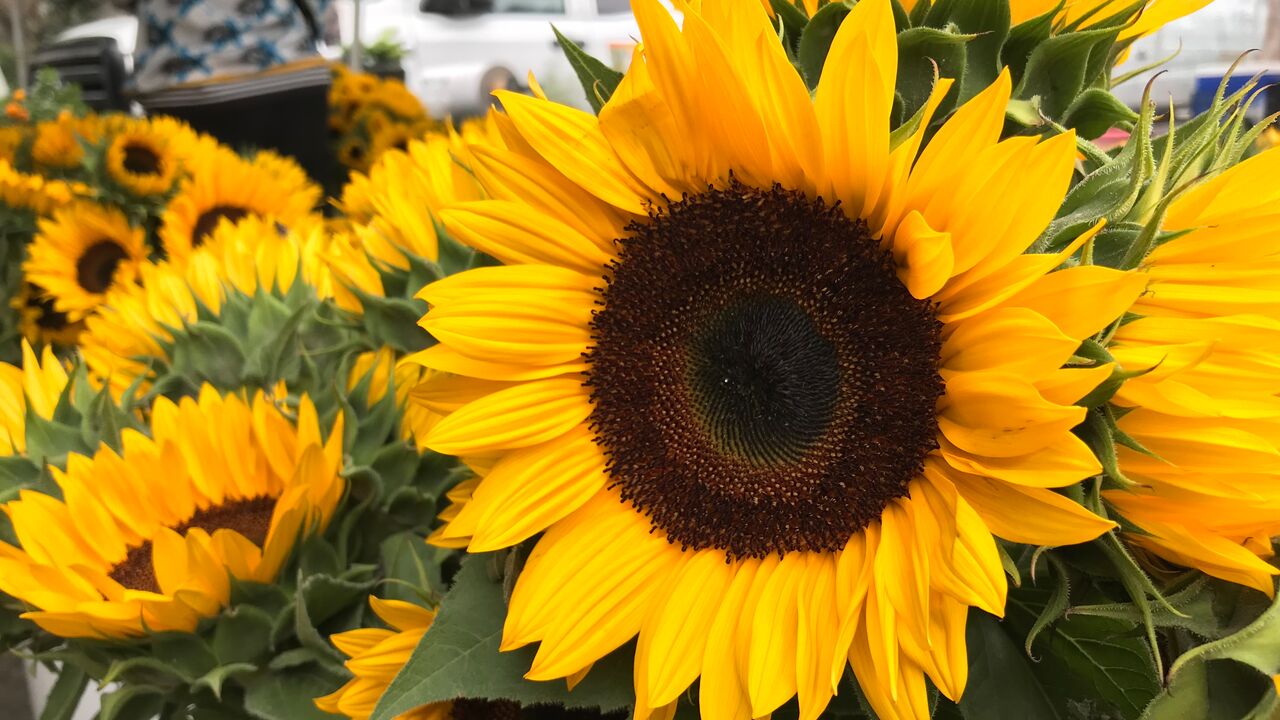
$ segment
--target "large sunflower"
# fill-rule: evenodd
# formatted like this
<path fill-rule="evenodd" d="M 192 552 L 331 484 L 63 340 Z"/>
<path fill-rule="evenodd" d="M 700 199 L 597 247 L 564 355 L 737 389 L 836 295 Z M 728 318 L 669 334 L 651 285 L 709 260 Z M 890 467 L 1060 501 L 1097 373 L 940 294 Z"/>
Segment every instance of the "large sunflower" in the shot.
<path fill-rule="evenodd" d="M 29 408 L 36 416 L 46 419 L 51 418 L 68 381 L 68 375 L 49 347 L 45 347 L 39 360 L 28 342 L 22 341 L 22 367 L 0 363 L 0 455 L 22 454 L 26 448 L 26 414 Z"/>
<path fill-rule="evenodd" d="M 377 703 L 395 676 L 404 665 L 434 621 L 436 612 L 408 602 L 371 597 L 369 601 L 371 609 L 392 629 L 376 628 L 363 628 L 332 635 L 330 641 L 349 658 L 346 665 L 354 677 L 332 694 L 316 699 L 315 704 L 322 711 L 358 720 L 366 720 L 372 715 Z M 396 720 L 451 720 L 452 702 L 443 702 L 423 706 L 400 716 Z"/>
<path fill-rule="evenodd" d="M 200 142 L 193 149 L 188 164 L 189 176 L 180 182 L 178 191 L 162 217 L 159 233 L 166 255 L 173 262 L 182 263 L 224 222 L 234 223 L 250 215 L 269 216 L 287 227 L 307 216 L 314 207 L 318 195 L 311 185 L 286 182 L 278 158 L 267 158 L 258 162 L 246 160 L 225 147 Z"/>
<path fill-rule="evenodd" d="M 447 208 L 440 215 L 452 234 L 506 264 L 453 275 L 422 290 L 432 309 L 420 323 L 440 341 L 415 358 L 445 376 L 427 382 L 439 395 L 465 401 L 430 431 L 429 448 L 474 459 L 484 477 L 440 538 L 466 538 L 473 552 L 505 547 L 543 533 L 514 587 L 502 647 L 541 642 L 529 679 L 569 677 L 638 634 L 635 671 L 638 718 L 672 703 L 700 676 L 701 713 L 708 718 L 759 718 L 798 694 L 802 719 L 819 716 L 848 663 L 880 718 L 927 717 L 926 674 L 948 698 L 959 698 L 967 677 L 964 637 L 969 606 L 1002 615 L 1007 584 L 993 534 L 1023 544 L 1062 545 L 1090 540 L 1113 526 L 1047 488 L 1070 485 L 1099 471 L 1093 453 L 1070 432 L 1086 412 L 1073 404 L 1108 375 L 1111 368 L 1061 369 L 1081 341 L 1119 315 L 1144 287 L 1140 277 L 1090 265 L 1053 272 L 1086 238 L 1059 255 L 1022 254 L 1059 209 L 1073 170 L 1074 136 L 999 138 L 1011 89 L 1007 74 L 956 112 L 922 149 L 928 118 L 896 147 L 889 136 L 898 51 L 889 1 L 862 0 L 836 33 L 816 93 L 811 97 L 761 6 L 709 1 L 685 12 L 682 31 L 655 0 L 634 2 L 644 47 L 599 117 L 543 100 L 502 93 L 505 148 L 476 148 L 474 170 L 491 199 Z M 932 109 L 950 87 L 944 80 L 933 92 Z"/>
<path fill-rule="evenodd" d="M 52 299 L 56 310 L 66 313 L 71 321 L 79 320 L 101 303 L 110 289 L 133 282 L 140 264 L 146 261 L 147 252 L 142 228 L 133 227 L 120 209 L 81 201 L 56 212 L 52 218 L 42 219 L 23 266 L 24 275 L 28 281 L 44 289 Z"/>
<path fill-rule="evenodd" d="M 35 608 L 23 615 L 55 635 L 67 637 L 128 637 L 152 631 L 192 631 L 200 618 L 215 614 L 229 599 L 230 579 L 272 583 L 300 536 L 325 528 L 344 490 L 340 417 L 327 441 L 322 438 L 314 407 L 303 397 L 295 424 L 260 394 L 251 404 L 234 395 L 224 397 L 206 386 L 197 399 L 157 400 L 151 412 L 151 437 L 126 429 L 119 454 L 104 445 L 92 457 L 70 454 L 65 471 L 52 468 L 64 500 L 29 491 L 3 506 L 22 548 L 0 543 L 0 589 Z"/>
<path fill-rule="evenodd" d="M 169 135 L 162 130 L 152 127 L 148 121 L 138 121 L 112 137 L 107 147 L 105 157 L 106 172 L 109 178 L 131 194 L 143 197 L 162 195 L 173 187 L 179 168 L 178 155 L 169 143 Z"/>
<path fill-rule="evenodd" d="M 1134 527 L 1129 541 L 1167 560 L 1272 594 L 1277 567 L 1263 559 L 1272 557 L 1272 538 L 1280 535 L 1280 248 L 1279 189 L 1272 180 L 1280 170 L 1280 150 L 1270 150 L 1234 167 L 1177 199 L 1170 207 L 1163 229 L 1182 235 L 1157 248 L 1144 262 L 1151 288 L 1131 310 L 1140 317 L 1121 326 L 1114 335 L 1112 353 L 1126 368 L 1151 372 L 1125 382 L 1114 402 L 1126 411 L 1117 426 L 1152 454 L 1118 446 L 1119 466 L 1137 486 L 1104 494 Z"/>

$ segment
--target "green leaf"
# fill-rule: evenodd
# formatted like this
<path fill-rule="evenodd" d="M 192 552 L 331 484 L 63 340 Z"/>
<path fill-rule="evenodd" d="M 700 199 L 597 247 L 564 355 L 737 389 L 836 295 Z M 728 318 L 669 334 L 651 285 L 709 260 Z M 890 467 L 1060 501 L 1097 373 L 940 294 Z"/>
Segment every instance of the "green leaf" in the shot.
<path fill-rule="evenodd" d="M 973 37 L 928 27 L 917 27 L 900 33 L 898 37 L 899 61 L 896 88 L 903 100 L 905 114 L 910 118 L 924 106 L 932 91 L 936 77 L 954 78 L 962 83 L 966 71 L 967 45 Z M 945 118 L 954 104 L 958 91 L 953 89 L 934 115 Z"/>
<path fill-rule="evenodd" d="M 179 671 L 189 678 L 197 678 L 205 674 L 218 665 L 218 660 L 209 646 L 198 636 L 186 633 L 176 632 L 172 633 L 159 633 L 152 636 L 152 654 L 154 658 Z"/>
<path fill-rule="evenodd" d="M 1069 700 L 1092 700 L 1103 703 L 1127 717 L 1137 716 L 1160 688 L 1148 646 L 1133 624 L 1095 617 L 1070 616 L 1052 624 L 1040 634 L 1033 646 L 1039 660 L 1032 669 L 1048 693 L 1064 704 Z M 1023 588 L 1009 593 L 1006 622 L 1024 637 L 1049 602 L 1049 592 L 1032 588 Z"/>
<path fill-rule="evenodd" d="M 332 693 L 343 683 L 324 674 L 299 670 L 260 672 L 240 679 L 245 688 L 245 709 L 255 718 L 262 720 L 333 720 L 338 717 L 321 711 L 314 706 L 314 699 Z"/>
<path fill-rule="evenodd" d="M 1024 645 L 1025 652 L 1029 657 L 1033 656 L 1032 647 L 1036 638 L 1047 627 L 1064 616 L 1068 608 L 1070 585 L 1067 572 L 1060 562 L 1051 555 L 1045 555 L 1049 565 L 1053 570 L 1054 584 L 1048 599 L 1027 635 Z"/>
<path fill-rule="evenodd" d="M 425 302 L 413 299 L 393 298 L 383 298 L 354 290 L 361 302 L 364 310 L 363 319 L 365 328 L 376 343 L 390 346 L 401 352 L 413 352 L 424 349 L 435 343 L 434 339 L 417 324 L 428 308 Z"/>
<path fill-rule="evenodd" d="M 831 3 L 818 10 L 808 22 L 800 36 L 798 52 L 801 70 L 810 90 L 817 88 L 830 47 L 841 24 L 850 11 L 850 7 L 842 3 Z"/>
<path fill-rule="evenodd" d="M 221 389 L 238 388 L 244 375 L 246 358 L 239 338 L 227 329 L 211 322 L 201 321 L 189 327 L 186 332 L 176 336 L 172 354 L 172 365 L 175 371 L 197 382 L 206 381 Z"/>
<path fill-rule="evenodd" d="M 780 34 L 789 55 L 793 60 L 799 56 L 799 41 L 809 21 L 808 17 L 790 0 L 770 0 L 770 4 L 774 11 L 781 25 Z"/>
<path fill-rule="evenodd" d="M 1043 110 L 1050 118 L 1061 119 L 1073 100 L 1098 78 L 1107 51 L 1114 42 L 1118 29 L 1100 29 L 1056 35 L 1038 44 L 1030 55 L 1024 75 L 1013 96 L 1022 99 L 1028 99 L 1034 96 L 1040 97 Z"/>
<path fill-rule="evenodd" d="M 103 697 L 101 708 L 96 720 L 151 720 L 159 714 L 164 705 L 164 693 L 160 688 L 134 685 L 127 685 Z"/>
<path fill-rule="evenodd" d="M 388 720 L 421 705 L 460 697 L 512 700 L 526 705 L 557 704 L 572 708 L 597 708 L 605 712 L 629 708 L 633 703 L 630 652 L 618 651 L 596 663 L 588 676 L 570 693 L 563 681 L 535 682 L 524 679 L 536 650 L 531 647 L 504 653 L 499 651 L 505 607 L 501 582 L 488 577 L 491 555 L 468 555 L 430 630 L 380 700 L 371 720 Z"/>
<path fill-rule="evenodd" d="M 71 720 L 89 683 L 89 676 L 82 669 L 65 662 L 59 669 L 58 676 L 48 696 L 39 720 Z"/>
<path fill-rule="evenodd" d="M 1280 596 L 1262 615 L 1235 634 L 1197 647 L 1182 654 L 1171 666 L 1166 689 L 1151 702 L 1142 716 L 1142 720 L 1162 720 L 1185 717 L 1209 717 L 1208 712 L 1197 715 L 1184 714 L 1188 709 L 1211 708 L 1222 695 L 1262 699 L 1258 701 L 1249 700 L 1251 705 L 1260 705 L 1267 699 L 1256 692 L 1275 694 L 1276 690 L 1269 678 L 1280 674 Z M 1212 666 L 1223 664 L 1224 660 L 1252 670 L 1215 692 L 1210 673 Z M 1255 681 L 1250 688 L 1249 678 Z"/>
<path fill-rule="evenodd" d="M 224 664 L 254 662 L 271 650 L 272 617 L 265 611 L 250 605 L 241 605 L 233 608 L 220 616 L 214 629 L 212 643 L 213 651 L 218 661 Z"/>
<path fill-rule="evenodd" d="M 1012 83 L 1016 86 L 1021 82 L 1031 55 L 1035 49 L 1049 39 L 1052 33 L 1054 21 L 1061 9 L 1061 4 L 1041 15 L 1030 19 L 1012 27 L 1001 51 L 1002 64 L 1010 69 Z"/>
<path fill-rule="evenodd" d="M 238 675 L 244 675 L 257 671 L 257 666 L 252 663 L 233 663 L 216 667 L 197 680 L 193 685 L 193 689 L 207 688 L 217 699 L 221 700 L 223 684 L 229 679 Z"/>
<path fill-rule="evenodd" d="M 1107 90 L 1095 87 L 1087 89 L 1073 100 L 1063 116 L 1062 125 L 1076 129 L 1083 138 L 1092 139 L 1099 137 L 1112 128 L 1123 124 L 1137 122 L 1139 116 Z"/>
<path fill-rule="evenodd" d="M 567 59 L 577 75 L 589 102 L 595 113 L 599 113 L 610 98 L 623 77 L 621 73 L 585 52 L 579 45 L 564 36 L 553 23 L 552 28 L 558 43 Z"/>
<path fill-rule="evenodd" d="M 1062 716 L 1032 670 L 1032 664 L 1001 622 L 991 615 L 973 608 L 969 614 L 966 634 L 969 662 L 969 679 L 959 706 L 965 720 L 1061 720 Z"/>
<path fill-rule="evenodd" d="M 1009 0 L 940 0 L 933 5 L 925 19 L 925 25 L 936 28 L 953 29 L 957 32 L 971 37 L 966 49 L 965 70 L 964 75 L 942 75 L 956 78 L 959 86 L 959 102 L 963 103 L 976 95 L 996 80 L 1002 68 L 1001 50 L 1010 32 L 1010 15 Z"/>

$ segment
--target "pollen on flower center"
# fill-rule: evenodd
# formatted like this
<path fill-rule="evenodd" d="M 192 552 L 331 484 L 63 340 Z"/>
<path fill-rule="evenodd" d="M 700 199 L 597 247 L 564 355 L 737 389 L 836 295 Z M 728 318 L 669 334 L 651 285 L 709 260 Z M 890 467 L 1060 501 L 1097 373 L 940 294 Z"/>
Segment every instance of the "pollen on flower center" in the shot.
<path fill-rule="evenodd" d="M 183 536 L 192 528 L 198 528 L 210 534 L 222 529 L 231 530 L 241 535 L 259 547 L 265 544 L 277 498 L 261 497 L 237 500 L 199 510 L 189 520 L 171 529 Z M 124 560 L 113 567 L 108 575 L 127 589 L 161 592 L 154 571 L 151 541 L 146 541 L 141 545 L 131 548 Z"/>
<path fill-rule="evenodd" d="M 128 257 L 124 248 L 114 241 L 103 239 L 89 246 L 80 256 L 76 264 L 77 283 L 85 290 L 92 293 L 103 293 L 110 287 L 116 270 L 121 261 Z"/>
<path fill-rule="evenodd" d="M 225 219 L 233 223 L 237 222 L 247 217 L 249 213 L 246 209 L 234 206 L 224 205 L 218 205 L 204 212 L 197 218 L 192 231 L 192 247 L 199 247 L 214 232 L 221 220 Z"/>
<path fill-rule="evenodd" d="M 757 190 L 735 183 L 678 201 L 629 227 L 602 291 L 602 307 L 592 319 L 594 345 L 587 355 L 594 410 L 590 422 L 606 454 L 611 483 L 675 543 L 687 548 L 720 548 L 732 556 L 762 556 L 774 552 L 836 550 L 879 515 L 921 472 L 925 456 L 936 447 L 936 402 L 944 388 L 938 370 L 942 327 L 929 303 L 913 298 L 897 277 L 892 260 L 861 221 L 849 219 L 839 208 L 786 189 Z"/>

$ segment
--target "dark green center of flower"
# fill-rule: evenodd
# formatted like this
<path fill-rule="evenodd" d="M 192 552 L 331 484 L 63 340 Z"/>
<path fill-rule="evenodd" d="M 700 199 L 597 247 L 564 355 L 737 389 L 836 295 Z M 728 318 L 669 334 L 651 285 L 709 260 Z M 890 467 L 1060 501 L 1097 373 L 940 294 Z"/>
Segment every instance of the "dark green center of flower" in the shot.
<path fill-rule="evenodd" d="M 81 254 L 76 264 L 77 282 L 84 291 L 97 294 L 104 293 L 111 285 L 116 271 L 121 261 L 125 260 L 128 256 L 124 248 L 114 241 L 104 238 L 92 244 Z"/>
<path fill-rule="evenodd" d="M 247 217 L 249 213 L 246 209 L 234 206 L 218 205 L 206 211 L 199 216 L 194 226 L 192 236 L 192 247 L 198 247 L 203 244 L 223 220 L 235 223 Z"/>
<path fill-rule="evenodd" d="M 161 160 L 158 154 L 151 148 L 145 145 L 131 143 L 126 145 L 123 150 L 123 166 L 126 171 L 138 175 L 158 175 L 161 171 Z"/>
<path fill-rule="evenodd" d="M 199 510 L 187 521 L 172 529 L 184 537 L 189 530 L 198 528 L 211 535 L 218 530 L 224 529 L 236 532 L 261 548 L 267 539 L 277 499 L 268 497 L 257 497 L 249 499 L 235 500 L 219 505 Z M 127 589 L 161 592 L 155 575 L 151 542 L 147 541 L 136 547 L 130 548 L 125 560 L 113 567 L 109 574 L 111 578 Z"/>
<path fill-rule="evenodd" d="M 607 455 L 611 484 L 673 542 L 692 549 L 720 548 L 733 557 L 759 557 L 775 552 L 837 550 L 884 511 L 922 471 L 924 458 L 937 447 L 936 403 L 944 388 L 938 372 L 942 328 L 930 303 L 913 298 L 898 278 L 892 259 L 861 222 L 847 217 L 840 208 L 779 188 L 758 191 L 736 183 L 682 199 L 630 226 L 606 278 L 601 307 L 591 322 L 595 344 L 586 356 L 594 406 L 591 424 Z"/>

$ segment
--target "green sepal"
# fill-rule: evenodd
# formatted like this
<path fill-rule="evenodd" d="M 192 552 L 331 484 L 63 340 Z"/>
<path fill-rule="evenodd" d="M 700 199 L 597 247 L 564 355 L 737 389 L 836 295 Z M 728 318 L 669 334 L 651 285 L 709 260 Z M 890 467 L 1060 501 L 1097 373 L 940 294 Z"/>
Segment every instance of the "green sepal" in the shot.
<path fill-rule="evenodd" d="M 1002 70 L 1001 51 L 1010 33 L 1010 0 L 937 0 L 925 17 L 923 24 L 930 27 L 947 30 L 970 38 L 966 47 L 964 72 L 962 76 L 942 75 L 957 78 L 959 104 L 963 104 L 994 82 Z"/>
<path fill-rule="evenodd" d="M 1013 86 L 1020 85 L 1032 52 L 1051 37 L 1055 21 L 1065 4 L 1065 0 L 1061 0 L 1057 6 L 1040 15 L 1013 26 L 1010 30 L 1008 38 L 1001 50 L 1001 63 L 1009 69 Z"/>
<path fill-rule="evenodd" d="M 914 117 L 924 108 L 938 77 L 953 78 L 957 82 L 934 114 L 939 118 L 946 117 L 955 105 L 967 72 L 967 48 L 976 36 L 928 27 L 916 27 L 900 33 L 898 39 L 899 60 L 896 89 L 903 102 L 903 111 L 906 117 Z"/>
<path fill-rule="evenodd" d="M 1034 96 L 1040 98 L 1042 108 L 1047 116 L 1060 121 L 1072 102 L 1088 87 L 1098 84 L 1102 81 L 1108 53 L 1118 34 L 1118 29 L 1099 29 L 1055 35 L 1035 46 L 1030 55 L 1023 75 L 1013 94 L 1015 98 L 1028 99 Z"/>
<path fill-rule="evenodd" d="M 390 346 L 400 352 L 415 352 L 435 344 L 434 338 L 417 324 L 429 308 L 422 300 L 398 298 L 384 298 L 353 289 L 363 306 L 362 324 L 372 340 L 378 344 Z"/>
<path fill-rule="evenodd" d="M 96 720 L 151 720 L 159 715 L 165 704 L 165 692 L 163 688 L 143 685 L 126 685 L 102 697 L 101 708 Z"/>
<path fill-rule="evenodd" d="M 564 55 L 573 69 L 594 112 L 598 114 L 610 98 L 623 78 L 623 74 L 588 54 L 577 44 L 563 35 L 553 23 L 552 29 Z"/>
<path fill-rule="evenodd" d="M 831 3 L 818 10 L 805 26 L 800 36 L 798 50 L 799 67 L 811 91 L 817 88 L 831 46 L 842 22 L 850 11 L 850 7 L 842 3 Z"/>
<path fill-rule="evenodd" d="M 1072 101 L 1063 116 L 1063 124 L 1077 130 L 1082 137 L 1092 139 L 1099 137 L 1114 127 L 1123 127 L 1138 120 L 1138 115 L 1106 89 L 1093 87 L 1086 89 Z"/>

